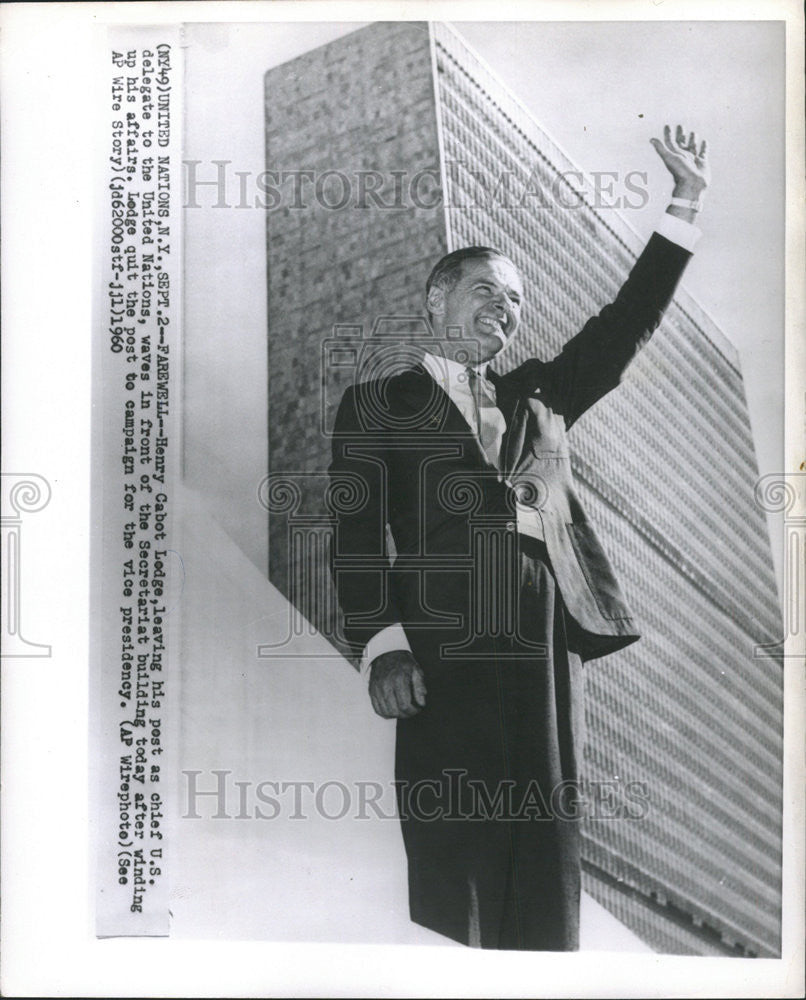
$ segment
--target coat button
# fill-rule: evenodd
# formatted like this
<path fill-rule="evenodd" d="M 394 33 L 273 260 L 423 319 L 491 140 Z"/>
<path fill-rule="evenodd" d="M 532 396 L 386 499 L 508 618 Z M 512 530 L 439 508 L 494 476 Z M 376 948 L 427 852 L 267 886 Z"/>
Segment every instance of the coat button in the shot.
<path fill-rule="evenodd" d="M 510 521 L 506 523 L 506 530 L 511 532 L 515 530 L 515 523 L 511 521 Z"/>

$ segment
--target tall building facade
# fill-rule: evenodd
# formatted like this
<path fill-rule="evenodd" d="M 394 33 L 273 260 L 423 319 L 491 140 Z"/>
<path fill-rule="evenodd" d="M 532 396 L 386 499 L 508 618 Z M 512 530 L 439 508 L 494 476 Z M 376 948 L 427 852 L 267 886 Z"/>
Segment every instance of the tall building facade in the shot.
<path fill-rule="evenodd" d="M 634 363 L 624 384 L 581 419 L 571 433 L 572 461 L 581 498 L 595 522 L 642 627 L 643 641 L 586 668 L 587 777 L 597 796 L 585 820 L 584 887 L 655 949 L 666 953 L 771 956 L 780 953 L 781 853 L 782 670 L 778 660 L 753 653 L 781 636 L 780 616 L 764 515 L 753 500 L 757 469 L 737 353 L 685 290 L 680 290 L 656 335 Z M 642 244 L 621 215 L 598 207 L 597 192 L 526 110 L 450 26 L 399 21 L 374 24 L 271 70 L 266 76 L 267 167 L 274 186 L 268 217 L 270 578 L 290 597 L 304 626 L 333 634 L 335 609 L 327 580 L 312 588 L 310 568 L 325 561 L 331 526 L 323 504 L 333 416 L 345 385 L 410 360 L 428 331 L 422 319 L 423 286 L 430 267 L 441 254 L 468 243 L 498 246 L 519 266 L 527 293 L 519 336 L 505 356 L 508 368 L 531 356 L 548 358 L 617 292 Z"/>

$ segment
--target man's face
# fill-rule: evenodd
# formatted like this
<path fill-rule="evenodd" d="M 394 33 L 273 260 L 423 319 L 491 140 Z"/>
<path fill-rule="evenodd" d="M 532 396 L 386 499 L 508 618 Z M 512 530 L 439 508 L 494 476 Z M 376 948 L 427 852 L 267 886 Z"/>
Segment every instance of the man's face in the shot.
<path fill-rule="evenodd" d="M 450 290 L 432 287 L 429 297 L 429 308 L 438 318 L 441 328 L 459 327 L 471 352 L 470 363 L 483 363 L 494 357 L 515 333 L 519 325 L 523 288 L 518 271 L 508 260 L 498 257 L 464 261 L 460 278 Z"/>

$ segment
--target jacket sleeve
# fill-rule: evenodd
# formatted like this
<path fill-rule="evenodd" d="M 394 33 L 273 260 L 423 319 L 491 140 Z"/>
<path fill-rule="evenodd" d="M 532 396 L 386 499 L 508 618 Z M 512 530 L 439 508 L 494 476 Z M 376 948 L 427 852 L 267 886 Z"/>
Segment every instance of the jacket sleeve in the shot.
<path fill-rule="evenodd" d="M 359 388 L 349 387 L 343 396 L 334 425 L 327 505 L 334 524 L 330 569 L 344 621 L 342 637 L 358 657 L 370 639 L 386 626 L 401 620 L 390 593 L 390 566 L 386 530 L 388 518 L 388 469 L 383 431 L 369 430 L 361 415 Z"/>
<path fill-rule="evenodd" d="M 658 326 L 671 300 L 691 253 L 655 232 L 613 302 L 604 307 L 598 315 L 589 319 L 581 331 L 565 344 L 559 355 L 542 368 L 543 376 L 551 381 L 559 405 L 555 407 L 565 415 L 566 427 L 570 427 L 586 410 L 619 384 L 628 366 Z"/>

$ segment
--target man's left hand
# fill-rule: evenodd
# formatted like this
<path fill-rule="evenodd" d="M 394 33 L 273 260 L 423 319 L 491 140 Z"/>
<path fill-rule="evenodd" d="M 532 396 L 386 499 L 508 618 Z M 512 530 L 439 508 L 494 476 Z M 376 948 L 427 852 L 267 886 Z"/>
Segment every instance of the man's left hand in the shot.
<path fill-rule="evenodd" d="M 694 131 L 687 135 L 679 124 L 673 139 L 670 126 L 666 125 L 664 129 L 664 142 L 655 137 L 650 140 L 653 146 L 674 178 L 673 196 L 694 201 L 698 200 L 710 183 L 710 168 L 707 157 L 707 144 L 704 139 L 700 144 Z"/>

